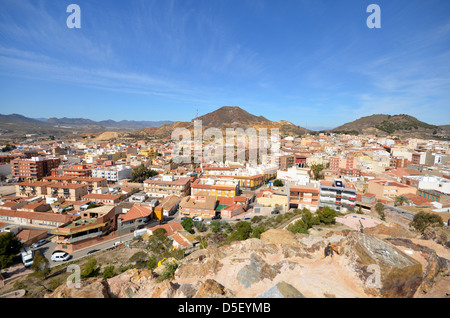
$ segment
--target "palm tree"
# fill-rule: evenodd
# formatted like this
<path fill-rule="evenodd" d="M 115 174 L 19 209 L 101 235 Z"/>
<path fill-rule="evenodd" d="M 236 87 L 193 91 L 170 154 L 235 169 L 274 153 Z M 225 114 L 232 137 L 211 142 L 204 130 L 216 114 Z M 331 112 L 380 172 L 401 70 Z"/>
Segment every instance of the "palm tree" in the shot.
<path fill-rule="evenodd" d="M 397 206 L 404 206 L 402 205 L 409 202 L 409 199 L 403 195 L 399 195 L 401 196 L 396 196 L 394 200 L 394 205 Z"/>

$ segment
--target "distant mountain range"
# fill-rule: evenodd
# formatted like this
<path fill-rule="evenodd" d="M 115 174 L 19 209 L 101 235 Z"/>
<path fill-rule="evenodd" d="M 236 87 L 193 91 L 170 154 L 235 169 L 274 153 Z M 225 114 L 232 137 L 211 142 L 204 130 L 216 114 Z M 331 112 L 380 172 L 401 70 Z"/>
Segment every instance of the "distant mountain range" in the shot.
<path fill-rule="evenodd" d="M 125 120 L 117 121 L 111 120 L 95 121 L 90 119 L 80 118 L 66 118 L 68 117 L 58 118 L 53 117 L 51 118 L 29 118 L 22 115 L 17 114 L 13 114 L 7 115 L 0 114 L 0 123 L 25 123 L 41 125 L 64 126 L 76 127 L 89 126 L 101 126 L 107 128 L 131 128 L 135 129 L 149 127 L 157 127 L 166 124 L 172 123 L 172 121 L 143 121 Z"/>
<path fill-rule="evenodd" d="M 158 137 L 169 137 L 174 129 L 182 127 L 192 130 L 195 118 L 188 122 L 156 121 L 141 121 L 127 120 L 117 121 L 111 120 L 95 121 L 90 119 L 80 118 L 29 118 L 19 114 L 0 115 L 0 131 L 15 131 L 16 135 L 34 133 L 42 135 L 56 133 L 60 134 L 71 133 L 75 130 L 82 132 L 127 131 L 132 131 L 142 134 L 149 134 Z M 325 130 L 323 132 L 363 134 L 382 136 L 390 136 L 428 138 L 439 138 L 450 139 L 450 125 L 437 126 L 428 124 L 406 114 L 394 115 L 377 114 L 369 116 L 362 117 L 354 121 L 344 124 L 333 129 Z M 197 118 L 202 121 L 203 129 L 214 127 L 222 129 L 231 128 L 278 128 L 282 135 L 302 135 L 306 133 L 315 133 L 315 131 L 303 128 L 285 120 L 277 121 L 272 121 L 262 116 L 257 116 L 249 113 L 240 107 L 236 106 L 225 106 Z"/>

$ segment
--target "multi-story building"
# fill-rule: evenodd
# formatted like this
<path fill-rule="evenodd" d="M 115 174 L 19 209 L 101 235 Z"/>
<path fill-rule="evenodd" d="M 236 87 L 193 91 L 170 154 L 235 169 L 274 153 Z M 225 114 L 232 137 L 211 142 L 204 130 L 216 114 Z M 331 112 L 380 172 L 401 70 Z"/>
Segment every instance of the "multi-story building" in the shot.
<path fill-rule="evenodd" d="M 47 196 L 47 188 L 53 183 L 49 182 L 41 181 L 35 181 L 30 180 L 18 183 L 15 185 L 16 189 L 16 196 L 23 197 Z"/>
<path fill-rule="evenodd" d="M 416 194 L 418 188 L 390 180 L 383 180 L 376 179 L 372 180 L 369 180 L 367 192 L 375 194 L 378 199 L 393 199 L 397 196 L 400 196 L 409 193 Z"/>
<path fill-rule="evenodd" d="M 64 183 L 52 183 L 49 185 L 47 185 L 47 196 L 57 198 L 63 198 L 67 201 L 81 201 L 83 196 L 88 194 L 88 187 L 86 184 Z"/>
<path fill-rule="evenodd" d="M 417 195 L 424 198 L 443 204 L 450 204 L 450 195 L 442 192 L 430 189 L 419 189 Z"/>
<path fill-rule="evenodd" d="M 59 158 L 33 157 L 29 159 L 17 159 L 11 160 L 11 174 L 13 178 L 24 179 L 39 179 L 51 175 L 51 170 L 59 166 L 60 162 Z"/>
<path fill-rule="evenodd" d="M 194 216 L 209 217 L 216 215 L 217 198 L 215 196 L 203 195 L 198 195 L 194 196 L 190 196 L 184 197 L 181 201 L 179 205 L 179 210 L 181 215 L 186 216 L 190 216 L 190 217 Z"/>
<path fill-rule="evenodd" d="M 90 177 L 92 174 L 92 170 L 89 168 L 84 164 L 79 164 L 77 165 L 72 165 L 71 167 L 65 168 L 62 169 L 62 175 L 64 176 L 83 177 Z"/>
<path fill-rule="evenodd" d="M 195 180 L 191 185 L 191 195 L 207 195 L 219 197 L 219 196 L 228 197 L 233 197 L 240 194 L 239 182 L 234 180 L 230 180 L 226 181 L 222 180 L 218 180 L 213 178 L 201 178 Z"/>
<path fill-rule="evenodd" d="M 90 209 L 83 211 L 79 217 L 53 230 L 52 233 L 56 236 L 55 241 L 57 244 L 57 250 L 61 250 L 70 253 L 74 252 L 92 245 L 96 243 L 98 239 L 106 235 L 115 230 L 116 226 L 115 216 L 116 212 L 115 206 L 104 206 Z"/>
<path fill-rule="evenodd" d="M 253 190 L 258 188 L 270 180 L 275 179 L 277 175 L 278 166 L 270 165 L 259 165 L 256 167 L 245 166 L 238 164 L 235 165 L 231 164 L 224 165 L 216 164 L 207 164 L 202 166 L 202 177 L 209 178 L 221 179 L 225 181 L 232 180 L 239 182 L 240 188 L 244 190 Z"/>
<path fill-rule="evenodd" d="M 302 209 L 305 208 L 312 212 L 316 212 L 319 207 L 319 187 L 317 183 L 308 183 L 302 186 L 288 186 L 289 196 L 288 200 L 289 204 L 289 209 L 292 208 Z"/>
<path fill-rule="evenodd" d="M 171 175 L 163 175 L 158 177 L 150 179 L 144 181 L 144 190 L 148 195 L 150 197 L 165 197 L 169 195 L 185 196 L 190 194 L 191 177 L 178 177 Z"/>
<path fill-rule="evenodd" d="M 280 170 L 286 170 L 294 166 L 296 162 L 296 156 L 294 155 L 284 155 L 279 157 L 279 166 Z"/>
<path fill-rule="evenodd" d="M 348 156 L 344 158 L 338 157 L 330 157 L 329 160 L 329 169 L 332 170 L 337 170 L 342 169 L 349 170 L 356 169 L 357 167 L 357 161 L 356 157 L 352 156 Z"/>
<path fill-rule="evenodd" d="M 120 198 L 121 196 L 117 194 L 110 194 L 104 193 L 106 194 L 96 193 L 90 193 L 83 196 L 82 199 L 97 203 L 108 205 L 114 205 L 119 203 L 120 202 Z"/>
<path fill-rule="evenodd" d="M 132 169 L 130 166 L 122 165 L 116 165 L 116 166 L 96 168 L 92 169 L 92 177 L 100 178 L 104 178 L 109 182 L 117 182 L 117 181 L 130 178 Z"/>
<path fill-rule="evenodd" d="M 357 191 L 354 185 L 350 183 L 345 183 L 341 180 L 337 179 L 333 181 L 322 180 L 320 181 L 319 196 L 319 209 L 327 206 L 337 211 L 343 212 L 350 211 L 354 210 L 356 201 Z"/>

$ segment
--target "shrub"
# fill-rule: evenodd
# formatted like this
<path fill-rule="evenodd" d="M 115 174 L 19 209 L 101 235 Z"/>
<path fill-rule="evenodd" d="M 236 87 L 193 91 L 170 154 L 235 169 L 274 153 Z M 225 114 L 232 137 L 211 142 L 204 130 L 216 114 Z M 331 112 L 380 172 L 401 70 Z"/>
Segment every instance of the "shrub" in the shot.
<path fill-rule="evenodd" d="M 443 226 L 443 221 L 441 216 L 435 214 L 429 213 L 423 212 L 425 211 L 421 211 L 415 215 L 412 222 L 409 225 L 417 231 L 423 233 L 427 227 L 432 226 Z"/>
<path fill-rule="evenodd" d="M 300 233 L 309 234 L 307 225 L 305 223 L 303 220 L 299 220 L 292 224 L 290 224 L 287 228 L 288 230 L 295 234 L 296 233 Z"/>
<path fill-rule="evenodd" d="M 115 276 L 115 270 L 114 272 L 115 267 L 113 265 L 105 267 L 105 269 L 102 275 L 102 277 L 106 279 Z"/>
<path fill-rule="evenodd" d="M 84 266 L 81 272 L 81 278 L 85 278 L 97 276 L 100 270 L 100 267 L 97 267 L 97 262 L 95 258 L 90 258 Z"/>

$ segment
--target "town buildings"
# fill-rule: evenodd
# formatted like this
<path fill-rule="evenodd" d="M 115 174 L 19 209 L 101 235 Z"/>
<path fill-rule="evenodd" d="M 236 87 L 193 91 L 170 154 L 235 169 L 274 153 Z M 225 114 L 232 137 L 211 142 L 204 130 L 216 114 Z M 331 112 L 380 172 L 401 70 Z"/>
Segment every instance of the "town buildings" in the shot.
<path fill-rule="evenodd" d="M 158 198 L 163 198 L 170 195 L 185 196 L 190 194 L 191 182 L 191 177 L 182 176 L 178 177 L 173 175 L 162 175 L 154 178 L 150 179 L 144 181 L 144 190 L 149 197 Z"/>
<path fill-rule="evenodd" d="M 58 158 L 33 157 L 29 159 L 20 158 L 11 160 L 11 174 L 13 178 L 17 178 L 22 180 L 27 179 L 38 179 L 47 176 L 51 175 L 52 169 L 58 167 L 60 163 L 60 159 Z"/>
<path fill-rule="evenodd" d="M 355 186 L 351 183 L 336 179 L 335 181 L 320 180 L 319 197 L 319 209 L 326 206 L 331 208 L 337 211 L 342 212 L 353 211 L 355 208 L 355 204 L 357 192 Z"/>

